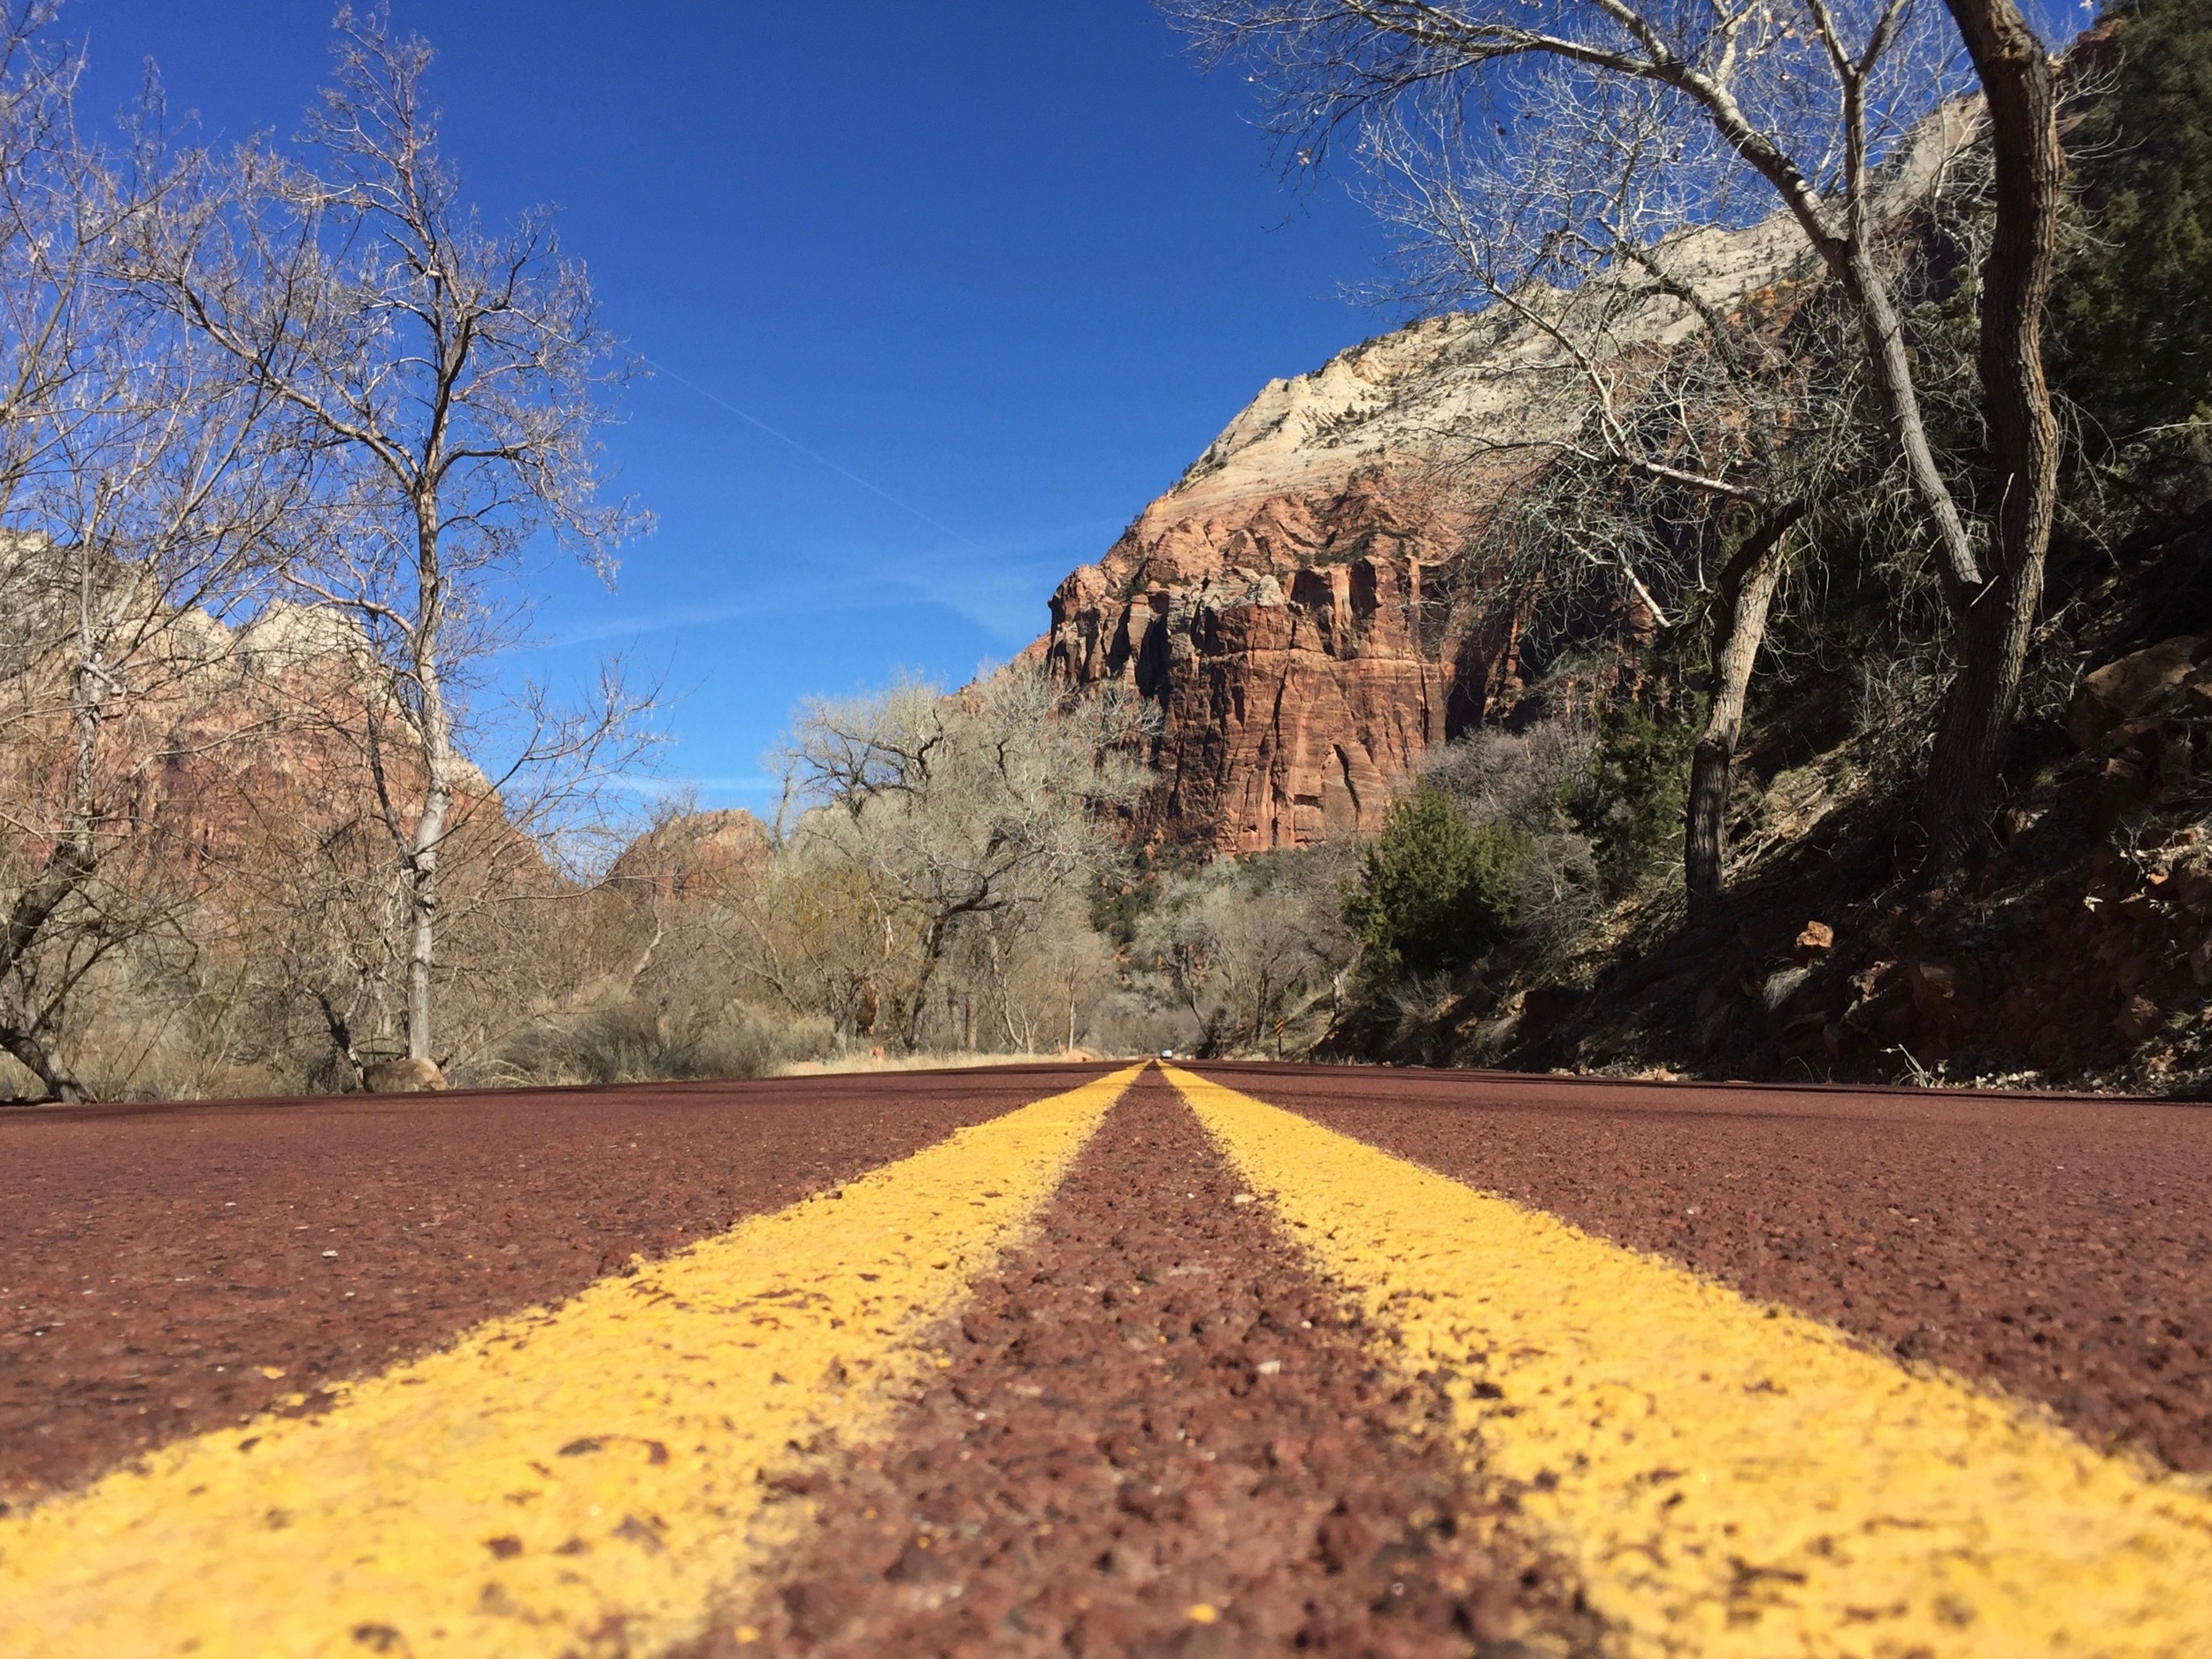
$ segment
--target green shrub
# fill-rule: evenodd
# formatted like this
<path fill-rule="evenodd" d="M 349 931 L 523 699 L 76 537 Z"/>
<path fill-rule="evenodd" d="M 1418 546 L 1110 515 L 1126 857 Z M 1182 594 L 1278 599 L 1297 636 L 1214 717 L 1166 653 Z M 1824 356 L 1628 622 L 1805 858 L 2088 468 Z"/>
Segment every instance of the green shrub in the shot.
<path fill-rule="evenodd" d="M 1653 713 L 1632 703 L 1607 712 L 1587 772 L 1570 804 L 1570 817 L 1594 845 L 1596 867 L 1609 888 L 1619 893 L 1635 888 L 1664 853 L 1671 856 L 1678 849 L 1686 807 L 1689 765 L 1699 732 L 1696 719 L 1668 710 Z"/>
<path fill-rule="evenodd" d="M 1514 871 L 1521 853 L 1521 838 L 1509 829 L 1471 825 L 1445 794 L 1425 786 L 1394 806 L 1346 898 L 1345 917 L 1362 941 L 1363 972 L 1371 987 L 1382 991 L 1409 977 L 1429 977 L 1462 965 L 1498 941 L 1509 923 Z"/>
<path fill-rule="evenodd" d="M 2200 419 L 2212 398 L 2212 10 L 2200 0 L 2139 0 L 2120 7 L 2119 65 L 2068 134 L 2075 194 L 2089 221 L 2053 286 L 2051 351 L 2055 380 L 2115 442 L 2157 425 Z"/>

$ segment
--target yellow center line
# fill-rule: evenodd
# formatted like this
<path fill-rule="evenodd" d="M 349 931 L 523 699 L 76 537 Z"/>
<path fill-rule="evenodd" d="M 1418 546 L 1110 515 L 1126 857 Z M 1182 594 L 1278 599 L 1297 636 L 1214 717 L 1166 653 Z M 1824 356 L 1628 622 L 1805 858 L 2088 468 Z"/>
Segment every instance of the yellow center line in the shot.
<path fill-rule="evenodd" d="M 1573 1563 L 1621 1655 L 1887 1656 L 2203 1655 L 2212 1653 L 2212 1497 L 2202 1484 L 2094 1451 L 2038 1411 L 1870 1352 L 1837 1330 L 1467 1187 L 1190 1073 L 1164 1069 L 1246 1180 L 1263 1193 L 1323 1270 L 1348 1285 L 1376 1323 L 1396 1333 L 1394 1364 L 1447 1374 L 1458 1425 L 1486 1473 L 1512 1485 L 1524 1512 Z"/>
<path fill-rule="evenodd" d="M 716 1598 L 742 1586 L 803 1529 L 810 1508 L 768 1485 L 777 1467 L 825 1430 L 851 1440 L 878 1431 L 933 1362 L 917 1341 L 1034 1214 L 1139 1068 L 1132 1067 L 968 1130 L 826 1194 L 744 1223 L 631 1277 L 601 1279 L 563 1305 L 488 1322 L 442 1351 L 344 1388 L 335 1408 L 316 1419 L 273 1417 L 188 1440 L 0 1526 L 0 1653 L 12 1658 L 199 1655 L 601 1655 L 652 1651 L 699 1634 Z"/>

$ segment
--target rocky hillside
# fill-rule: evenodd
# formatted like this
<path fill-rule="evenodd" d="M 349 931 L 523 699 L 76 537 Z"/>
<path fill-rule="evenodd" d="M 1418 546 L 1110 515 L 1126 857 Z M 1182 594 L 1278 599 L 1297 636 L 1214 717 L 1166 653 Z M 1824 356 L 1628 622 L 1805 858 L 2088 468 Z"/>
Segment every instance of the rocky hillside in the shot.
<path fill-rule="evenodd" d="M 98 760 L 104 803 L 139 831 L 157 831 L 170 856 L 191 863 L 231 863 L 264 855 L 273 828 L 285 825 L 311 835 L 328 835 L 372 811 L 376 792 L 360 737 L 361 709 L 377 680 L 368 668 L 370 647 L 355 626 L 328 611 L 278 602 L 235 629 L 198 610 L 186 610 L 146 625 L 132 690 L 107 710 Z M 0 785 L 12 800 L 58 812 L 72 754 L 64 688 L 56 672 L 27 675 L 15 688 L 24 705 L 0 730 Z M 496 818 L 501 811 L 491 783 L 464 760 L 458 786 L 465 810 Z M 390 784 L 403 801 L 413 787 L 403 741 L 392 746 Z"/>
<path fill-rule="evenodd" d="M 663 895 L 712 895 L 757 877 L 769 859 L 772 842 L 767 826 L 741 808 L 683 813 L 661 820 L 629 842 L 610 867 L 607 879 L 614 884 L 648 888 Z"/>
<path fill-rule="evenodd" d="M 1269 382 L 1165 495 L 1152 502 L 1099 561 L 1073 571 L 1052 595 L 1050 631 L 1028 649 L 1076 685 L 1120 682 L 1157 704 L 1163 724 L 1152 760 L 1160 776 L 1141 827 L 1153 837 L 1229 853 L 1308 845 L 1377 826 L 1393 787 L 1424 750 L 1501 714 L 1523 687 L 1522 632 L 1529 598 L 1461 557 L 1467 532 L 1508 479 L 1542 458 L 1541 444 L 1568 435 L 1540 385 L 1561 359 L 1541 329 L 1495 310 L 1430 319 L 1345 350 L 1313 373 Z M 1675 264 L 1709 301 L 1724 309 L 1786 276 L 1803 256 L 1800 235 L 1778 219 L 1739 230 L 1700 229 L 1674 242 Z M 1959 111 L 1945 111 L 1889 172 L 1889 198 L 1901 207 L 1918 200 L 1965 128 Z M 1663 346 L 1692 326 L 1675 301 L 1653 299 L 1624 337 Z M 1482 466 L 1463 461 L 1478 439 L 1492 451 Z M 1624 612 L 1617 625 L 1632 634 L 1643 619 Z"/>
<path fill-rule="evenodd" d="M 1448 1011 L 1432 1050 L 1468 1063 L 1705 1075 L 2004 1082 L 2212 1094 L 2212 507 L 2170 531 L 2124 547 L 2116 575 L 2106 559 L 2060 558 L 2053 605 L 2071 605 L 2086 618 L 2076 642 L 2085 670 L 2061 718 L 2028 723 L 1988 852 L 1944 886 L 1924 889 L 1898 879 L 1896 825 L 1910 819 L 1911 796 L 1868 788 L 1870 733 L 1805 754 L 1817 686 L 1767 714 L 1749 757 L 1772 827 L 1763 850 L 1743 867 L 1731 906 L 1706 926 L 1688 927 L 1663 899 L 1624 910 L 1555 979 L 1503 975 Z"/>

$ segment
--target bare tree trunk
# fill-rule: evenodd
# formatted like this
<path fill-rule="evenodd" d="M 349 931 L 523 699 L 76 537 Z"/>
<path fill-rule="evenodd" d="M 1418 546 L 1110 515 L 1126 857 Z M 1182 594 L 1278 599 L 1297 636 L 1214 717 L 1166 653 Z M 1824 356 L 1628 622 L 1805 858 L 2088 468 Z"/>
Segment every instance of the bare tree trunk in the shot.
<path fill-rule="evenodd" d="M 1686 885 L 1693 919 L 1702 919 L 1721 895 L 1725 844 L 1725 812 L 1749 681 L 1782 570 L 1782 559 L 1771 549 L 1717 609 L 1721 635 L 1716 655 L 1712 695 L 1707 725 L 1693 752 L 1685 833 Z"/>
<path fill-rule="evenodd" d="M 419 691 L 420 745 L 426 772 L 424 803 L 412 836 L 407 862 L 411 925 L 408 960 L 408 1057 L 434 1060 L 432 977 L 434 954 L 440 855 L 450 810 L 455 768 L 449 715 L 443 695 L 441 649 L 443 601 L 434 495 L 418 496 L 418 567 L 421 603 L 415 632 L 415 668 Z"/>
<path fill-rule="evenodd" d="M 36 878 L 19 897 L 8 917 L 4 935 L 0 937 L 0 1046 L 38 1078 L 48 1100 L 77 1101 L 89 1098 L 82 1084 L 52 1052 L 40 1028 L 42 1018 L 21 994 L 24 979 L 21 959 L 36 941 L 51 914 L 88 879 L 98 860 L 88 842 L 73 833 L 63 837 L 52 849 Z"/>
<path fill-rule="evenodd" d="M 1982 582 L 1972 539 L 1931 447 L 1901 319 L 1870 249 L 1862 236 L 1843 257 L 1830 257 L 1830 268 L 1841 280 L 1855 310 L 1886 420 L 1900 447 L 1910 487 L 1937 531 L 1939 550 L 1937 571 L 1946 597 L 1956 606 Z"/>
<path fill-rule="evenodd" d="M 311 993 L 323 1016 L 337 1059 L 346 1070 L 349 1087 L 357 1090 L 365 1087 L 365 1071 L 351 1033 L 349 1018 L 342 1013 L 323 988 L 317 987 Z"/>
<path fill-rule="evenodd" d="M 428 790 L 414 840 L 409 874 L 409 902 L 411 916 L 408 962 L 408 1049 L 410 1058 L 432 1059 L 433 1031 L 432 971 L 434 955 L 439 841 L 443 833 L 449 795 L 434 784 Z"/>
<path fill-rule="evenodd" d="M 66 989 L 49 997 L 44 1010 L 29 956 L 57 911 L 89 880 L 100 860 L 94 838 L 93 764 L 106 686 L 104 676 L 88 653 L 74 676 L 71 696 L 77 741 L 69 827 L 60 834 L 36 877 L 17 897 L 0 940 L 0 1046 L 37 1077 L 49 1100 L 80 1101 L 90 1098 L 89 1092 L 53 1051 L 44 1032 Z"/>
<path fill-rule="evenodd" d="M 1982 831 L 2012 723 L 2028 642 L 2042 596 L 2044 567 L 2055 509 L 2059 439 L 2042 363 L 2040 322 L 2054 261 L 2056 219 L 2064 174 L 2050 60 L 2012 0 L 1946 0 L 1974 62 L 1987 100 L 1994 168 L 1995 216 L 1992 243 L 1983 264 L 1979 364 L 1999 497 L 1995 577 L 1962 602 L 1960 669 L 1949 690 L 1926 785 L 1932 870 L 1953 868 L 1971 851 Z"/>
<path fill-rule="evenodd" d="M 97 865 L 96 772 L 99 736 L 113 681 L 104 658 L 92 618 L 90 549 L 80 548 L 76 665 L 71 677 L 69 698 L 75 741 L 68 826 L 58 837 L 35 879 L 19 895 L 0 942 L 0 1046 L 38 1077 L 49 1100 L 81 1101 L 90 1094 L 53 1051 L 43 1029 L 58 1010 L 68 987 L 55 987 L 42 1010 L 29 956 L 57 910 L 89 879 Z"/>
<path fill-rule="evenodd" d="M 91 1094 L 72 1071 L 54 1056 L 50 1048 L 27 1024 L 0 1014 L 0 1046 L 39 1078 L 46 1101 L 73 1102 L 90 1100 Z"/>
<path fill-rule="evenodd" d="M 901 1018 L 899 1039 L 902 1053 L 914 1053 L 919 1046 L 919 1032 L 928 995 L 945 950 L 951 925 L 949 918 L 933 917 L 924 932 L 923 958 L 917 983 Z"/>
<path fill-rule="evenodd" d="M 1809 511 L 1810 503 L 1801 500 L 1761 522 L 1721 572 L 1714 615 L 1715 646 L 1710 703 L 1706 727 L 1693 752 L 1685 831 L 1686 886 L 1693 919 L 1700 919 L 1720 897 L 1724 855 L 1725 812 L 1749 682 L 1785 563 L 1781 550 L 1783 540 Z"/>

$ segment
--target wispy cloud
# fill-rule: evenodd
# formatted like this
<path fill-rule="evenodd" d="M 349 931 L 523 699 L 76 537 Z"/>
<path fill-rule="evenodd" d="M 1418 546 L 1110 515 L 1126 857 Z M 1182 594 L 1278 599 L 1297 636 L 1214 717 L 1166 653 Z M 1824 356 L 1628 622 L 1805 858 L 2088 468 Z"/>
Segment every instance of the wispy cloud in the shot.
<path fill-rule="evenodd" d="M 654 370 L 820 465 L 966 546 L 976 549 L 976 542 L 915 505 L 780 430 L 726 397 L 652 357 L 641 355 L 642 360 Z"/>
<path fill-rule="evenodd" d="M 941 548 L 923 549 L 887 564 L 887 586 L 913 597 L 941 603 L 1001 639 L 1018 645 L 1043 630 L 1049 592 L 1073 565 L 1098 557 L 1122 525 L 1108 518 L 1016 528 L 980 543 L 973 553 Z"/>
<path fill-rule="evenodd" d="M 645 799 L 662 799 L 695 791 L 702 795 L 729 794 L 760 795 L 777 794 L 782 787 L 782 780 L 762 774 L 727 776 L 671 776 L 657 774 L 618 778 L 609 781 L 611 787 Z"/>
<path fill-rule="evenodd" d="M 1043 630 L 1049 590 L 1072 565 L 1097 557 L 1120 526 L 1114 520 L 1092 519 L 1011 529 L 978 542 L 887 549 L 879 545 L 822 547 L 793 551 L 776 562 L 783 580 L 804 572 L 806 586 L 704 599 L 696 603 L 610 615 L 554 629 L 521 649 L 543 650 L 730 623 L 790 617 L 825 617 L 920 603 L 941 604 L 1012 648 Z"/>
<path fill-rule="evenodd" d="M 873 604 L 848 600 L 809 598 L 796 594 L 765 599 L 732 599 L 612 616 L 602 620 L 558 628 L 522 646 L 523 650 L 541 650 L 734 621 L 773 618 L 780 616 L 828 615 L 873 608 Z"/>

